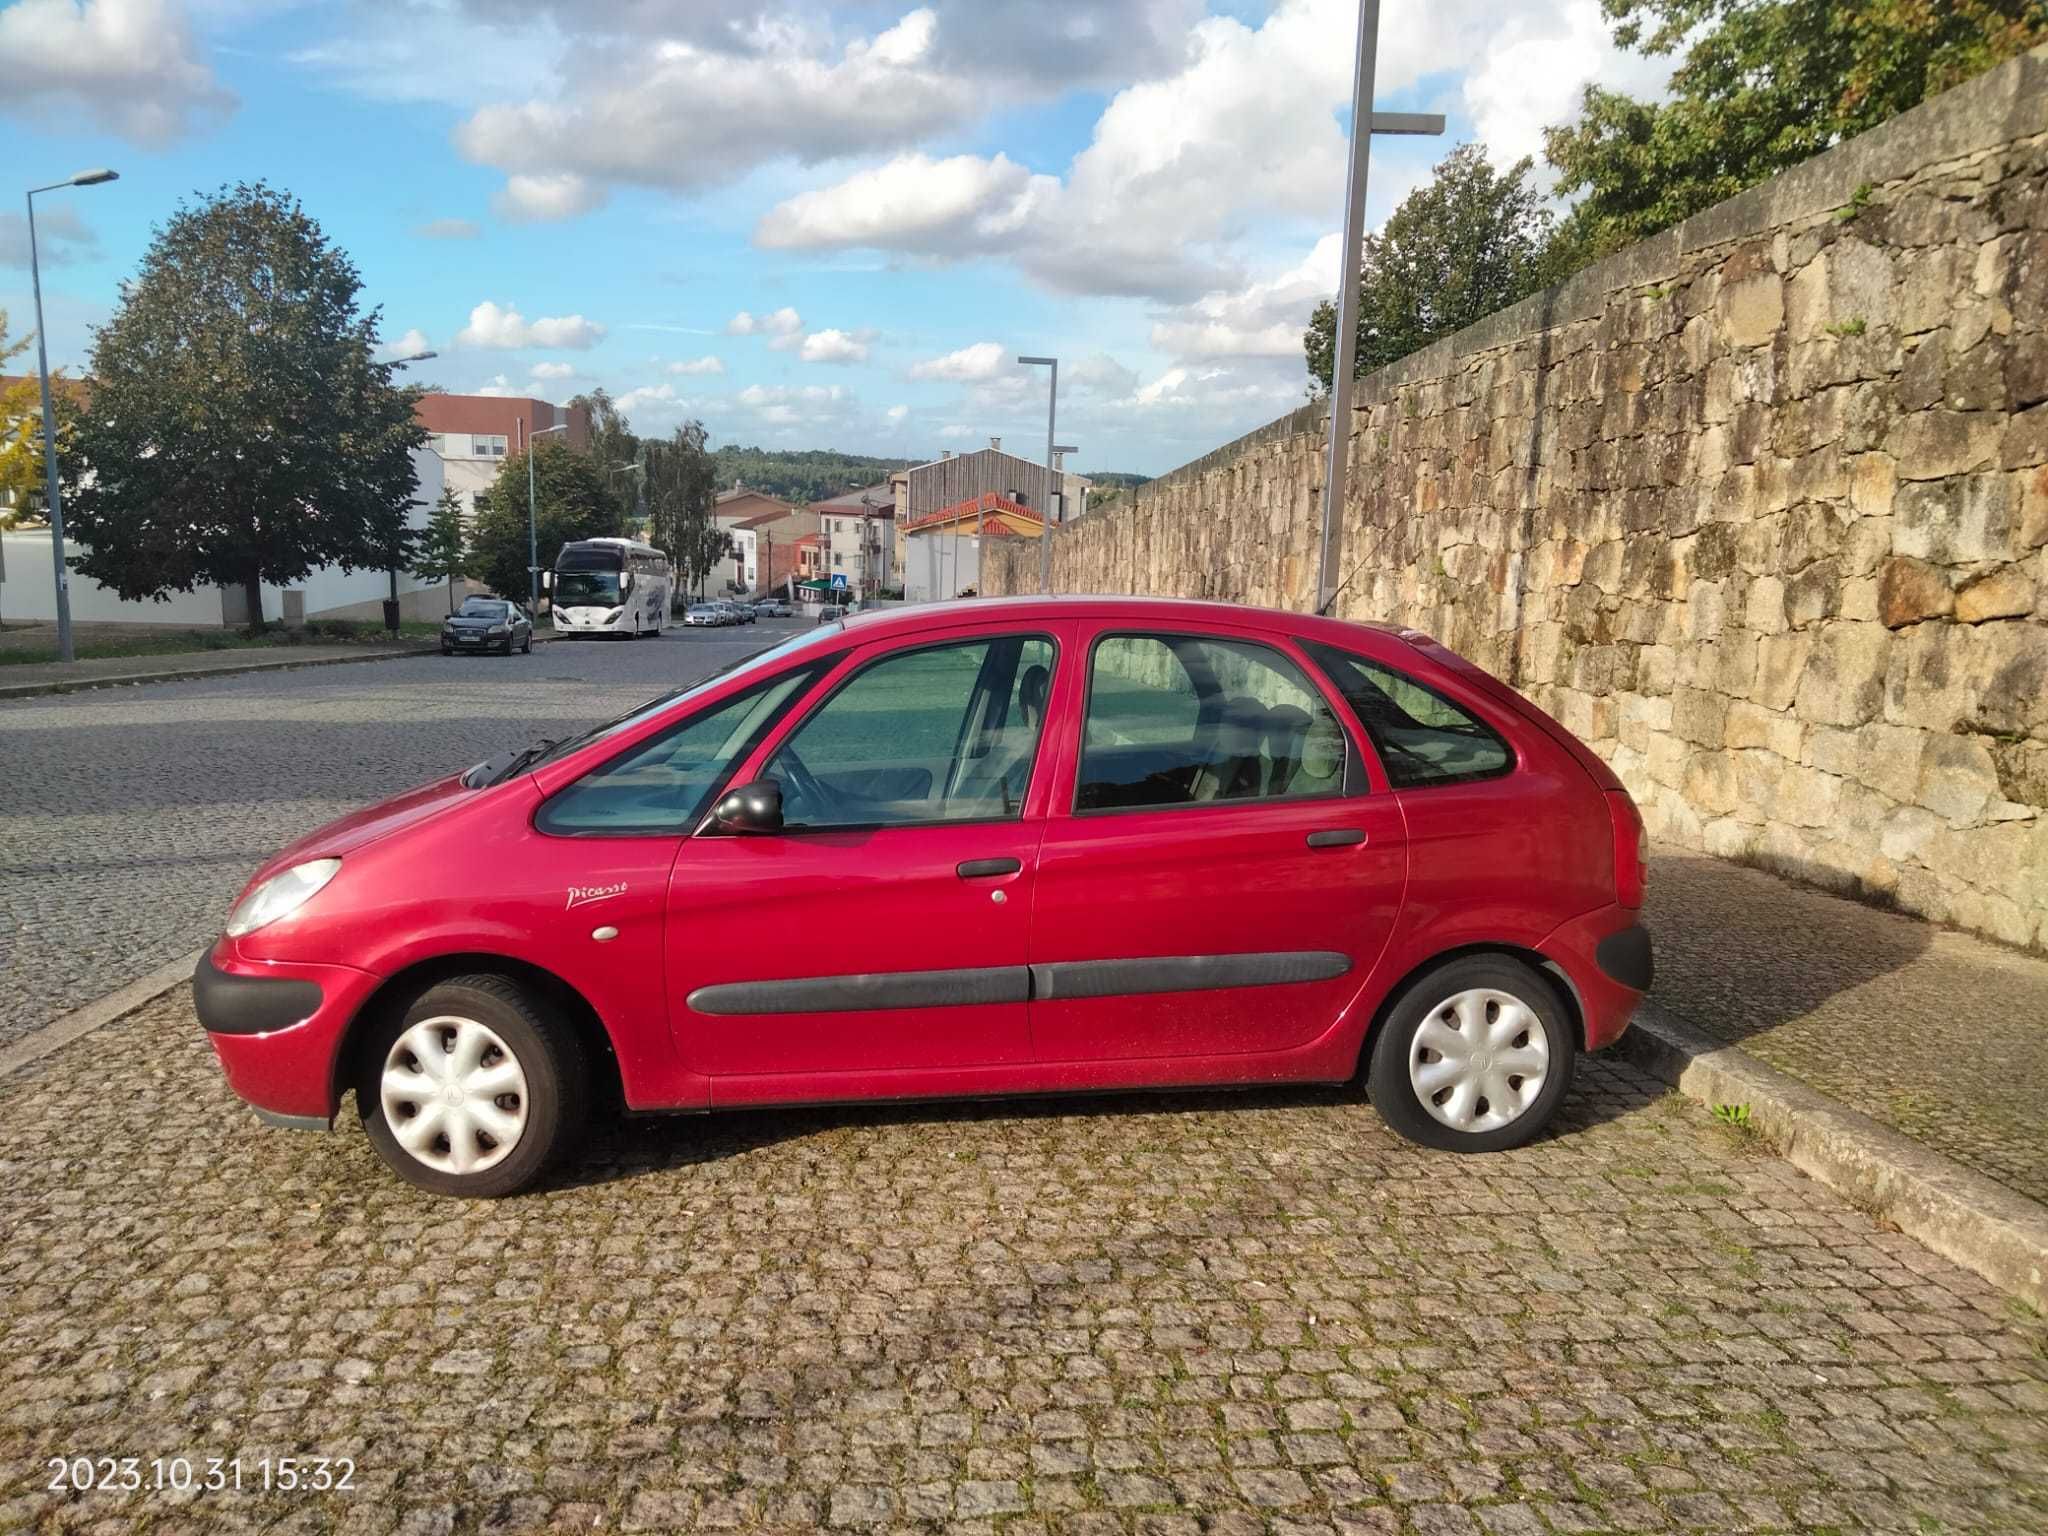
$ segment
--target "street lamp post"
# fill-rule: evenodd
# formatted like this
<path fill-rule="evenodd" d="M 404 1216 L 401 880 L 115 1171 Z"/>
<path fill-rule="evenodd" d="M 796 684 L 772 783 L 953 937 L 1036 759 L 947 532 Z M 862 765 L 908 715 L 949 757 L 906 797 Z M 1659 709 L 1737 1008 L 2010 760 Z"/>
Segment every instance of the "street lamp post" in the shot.
<path fill-rule="evenodd" d="M 1044 501 L 1041 511 L 1043 526 L 1041 538 L 1041 590 L 1049 594 L 1051 590 L 1051 550 L 1054 461 L 1054 441 L 1056 433 L 1056 411 L 1058 359 L 1050 357 L 1019 356 L 1019 364 L 1029 366 L 1047 366 L 1050 371 L 1046 460 L 1046 483 Z"/>
<path fill-rule="evenodd" d="M 401 622 L 398 586 L 398 570 L 395 540 L 387 570 L 388 594 L 384 607 L 385 627 L 392 634 L 398 634 Z M 436 358 L 438 354 L 433 351 L 423 351 L 406 357 L 391 360 L 390 367 L 399 368 Z M 410 505 L 427 505 L 414 501 Z"/>
<path fill-rule="evenodd" d="M 1381 0 L 1362 0 L 1357 36 L 1352 133 L 1339 280 L 1327 459 L 1320 528 L 1316 613 L 1326 613 L 1334 602 L 1340 583 L 1338 569 L 1356 350 L 1356 334 L 1370 139 L 1373 133 L 1442 134 L 1445 121 L 1441 114 L 1381 113 L 1372 109 Z"/>
<path fill-rule="evenodd" d="M 526 450 L 529 475 L 529 549 L 530 611 L 537 615 L 540 571 L 537 558 L 537 502 L 534 461 L 535 457 L 535 439 L 548 434 L 568 431 L 568 424 L 564 423 L 528 432 Z"/>
<path fill-rule="evenodd" d="M 98 185 L 118 179 L 118 172 L 102 168 L 78 173 L 64 181 L 27 190 L 26 201 L 38 350 L 41 415 L 48 509 L 51 526 L 59 661 L 69 663 L 75 659 L 69 604 L 68 579 L 64 545 L 58 457 L 40 283 L 33 200 L 37 194 L 69 187 Z"/>

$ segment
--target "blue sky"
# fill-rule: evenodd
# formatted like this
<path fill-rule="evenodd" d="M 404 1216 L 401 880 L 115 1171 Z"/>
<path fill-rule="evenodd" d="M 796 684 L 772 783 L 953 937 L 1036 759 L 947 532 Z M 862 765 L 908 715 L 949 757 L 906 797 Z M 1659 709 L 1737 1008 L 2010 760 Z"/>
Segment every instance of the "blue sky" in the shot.
<path fill-rule="evenodd" d="M 256 178 L 293 193 L 358 264 L 389 343 L 437 350 L 415 376 L 447 388 L 564 397 L 602 383 L 646 433 L 700 417 L 717 441 L 925 456 L 1001 434 L 1028 451 L 1044 434 L 1044 375 L 1014 365 L 1019 351 L 1062 358 L 1061 440 L 1081 445 L 1081 467 L 1162 472 L 1282 413 L 1304 397 L 1298 330 L 1336 276 L 1353 0 L 1063 0 L 1059 5 L 976 0 L 837 5 L 731 0 L 17 0 L 0 6 L 0 132 L 24 187 L 105 163 L 123 179 L 37 199 L 52 359 L 77 370 L 158 224 L 185 196 Z M 1661 71 L 1612 49 L 1595 0 L 1532 0 L 1507 18 L 1484 0 L 1387 1 L 1379 105 L 1447 112 L 1445 139 L 1379 141 L 1368 216 L 1376 224 L 1452 144 L 1477 137 L 1502 161 L 1539 149 L 1541 125 L 1567 116 L 1587 80 L 1652 91 Z M 33 318 L 18 193 L 0 203 L 0 301 L 20 336 Z"/>

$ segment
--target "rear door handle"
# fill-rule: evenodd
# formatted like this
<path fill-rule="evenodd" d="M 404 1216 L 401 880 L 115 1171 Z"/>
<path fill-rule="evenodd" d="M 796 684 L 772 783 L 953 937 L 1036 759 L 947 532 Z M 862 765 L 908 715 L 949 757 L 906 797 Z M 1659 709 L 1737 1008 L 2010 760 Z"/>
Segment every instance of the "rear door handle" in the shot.
<path fill-rule="evenodd" d="M 1012 857 L 996 857 L 963 861 L 956 866 L 956 874 L 963 879 L 983 878 L 1018 873 L 1021 869 L 1021 861 Z"/>
<path fill-rule="evenodd" d="M 1367 840 L 1367 833 L 1361 828 L 1335 828 L 1314 831 L 1307 834 L 1306 843 L 1311 848 L 1342 847 L 1364 844 Z"/>

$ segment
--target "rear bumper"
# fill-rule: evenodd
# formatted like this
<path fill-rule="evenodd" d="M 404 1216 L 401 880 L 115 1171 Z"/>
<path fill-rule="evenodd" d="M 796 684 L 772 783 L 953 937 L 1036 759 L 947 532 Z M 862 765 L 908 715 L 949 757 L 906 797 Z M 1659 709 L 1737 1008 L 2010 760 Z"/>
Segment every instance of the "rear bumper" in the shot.
<path fill-rule="evenodd" d="M 1625 1030 L 1653 979 L 1653 948 L 1649 932 L 1640 925 L 1638 911 L 1612 906 L 1583 915 L 1559 927 L 1537 947 L 1571 985 L 1584 1023 L 1586 1049 L 1595 1051 L 1612 1044 Z"/>
<path fill-rule="evenodd" d="M 271 1122 L 315 1127 L 330 1122 L 339 1098 L 338 1057 L 347 1026 L 377 987 L 380 978 L 351 967 L 242 960 L 224 940 L 195 968 L 194 987 L 196 1009 L 232 1090 Z"/>

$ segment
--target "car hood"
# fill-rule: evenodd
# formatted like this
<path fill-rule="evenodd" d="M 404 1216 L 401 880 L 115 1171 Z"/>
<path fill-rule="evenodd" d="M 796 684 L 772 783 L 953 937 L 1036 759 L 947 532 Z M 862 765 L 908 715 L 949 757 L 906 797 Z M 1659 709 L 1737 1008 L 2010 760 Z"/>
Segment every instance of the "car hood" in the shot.
<path fill-rule="evenodd" d="M 339 857 L 387 835 L 415 825 L 488 791 L 465 787 L 459 774 L 452 774 L 344 816 L 291 843 L 268 860 L 251 878 L 251 884 L 300 862 L 325 857 Z"/>
<path fill-rule="evenodd" d="M 488 628 L 499 625 L 507 624 L 512 621 L 505 619 L 494 619 L 481 616 L 465 615 L 456 615 L 449 618 L 446 623 L 449 627 L 460 628 Z"/>

